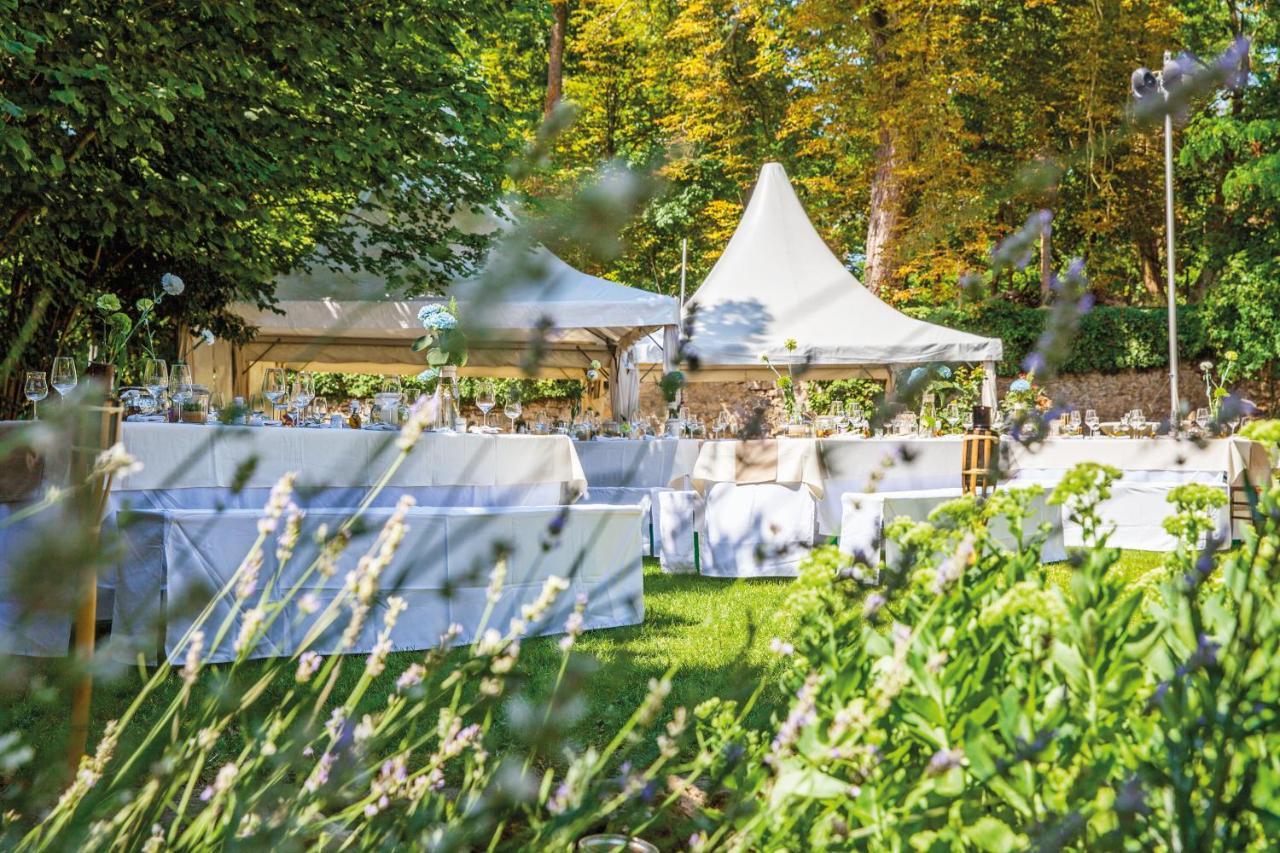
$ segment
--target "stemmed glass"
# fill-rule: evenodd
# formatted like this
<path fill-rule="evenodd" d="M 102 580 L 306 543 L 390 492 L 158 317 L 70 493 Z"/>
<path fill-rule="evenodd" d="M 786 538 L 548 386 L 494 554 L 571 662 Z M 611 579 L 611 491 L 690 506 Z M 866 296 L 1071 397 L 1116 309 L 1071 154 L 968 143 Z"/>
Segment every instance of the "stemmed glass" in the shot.
<path fill-rule="evenodd" d="M 1123 414 L 1120 421 L 1120 431 L 1122 435 L 1132 437 L 1131 427 L 1132 421 L 1132 411 Z"/>
<path fill-rule="evenodd" d="M 1085 413 L 1085 417 L 1084 421 L 1090 431 L 1090 437 L 1096 438 L 1099 433 L 1100 420 L 1095 409 L 1088 409 Z"/>
<path fill-rule="evenodd" d="M 27 400 L 31 401 L 33 405 L 33 419 L 38 421 L 38 402 L 45 399 L 48 395 L 49 389 L 45 371 L 28 371 L 25 375 L 24 394 Z"/>
<path fill-rule="evenodd" d="M 1082 423 L 1082 418 L 1081 413 L 1077 410 L 1073 410 L 1070 414 L 1070 419 L 1071 435 L 1082 435 L 1081 425 Z"/>
<path fill-rule="evenodd" d="M 480 386 L 477 392 L 476 399 L 476 406 L 483 412 L 483 427 L 488 428 L 487 419 L 488 414 L 496 404 L 496 399 L 494 386 L 492 382 L 486 380 Z"/>
<path fill-rule="evenodd" d="M 516 419 L 520 417 L 523 411 L 521 402 L 517 392 L 513 389 L 510 393 L 504 408 L 504 415 L 510 419 L 511 425 L 510 430 L 513 435 L 516 431 L 515 424 Z"/>
<path fill-rule="evenodd" d="M 1144 415 L 1141 409 L 1134 409 L 1130 418 L 1130 423 L 1134 433 L 1134 437 L 1143 437 L 1146 421 Z"/>
<path fill-rule="evenodd" d="M 293 385 L 292 396 L 292 402 L 298 413 L 298 418 L 301 419 L 304 415 L 304 411 L 315 397 L 314 374 L 305 371 L 297 374 Z"/>
<path fill-rule="evenodd" d="M 151 394 L 157 409 L 162 407 L 162 395 L 167 391 L 169 383 L 168 367 L 163 359 L 147 358 L 144 363 L 143 374 L 143 385 Z"/>
<path fill-rule="evenodd" d="M 62 399 L 76 387 L 78 379 L 74 362 L 71 357 L 61 356 L 55 358 L 53 362 L 50 377 L 51 383 Z"/>
<path fill-rule="evenodd" d="M 191 370 L 187 364 L 180 362 L 175 362 L 172 366 L 169 373 L 169 394 L 177 405 L 180 419 L 183 404 L 194 398 L 194 385 Z"/>
<path fill-rule="evenodd" d="M 276 420 L 276 412 L 279 406 L 279 401 L 285 398 L 289 392 L 285 368 L 267 368 L 264 373 L 262 387 L 262 396 L 272 404 L 272 420 Z M 175 371 L 178 365 L 174 365 Z"/>
<path fill-rule="evenodd" d="M 944 412 L 944 417 L 950 429 L 954 430 L 961 422 L 961 415 L 958 403 L 952 401 L 946 408 Z"/>

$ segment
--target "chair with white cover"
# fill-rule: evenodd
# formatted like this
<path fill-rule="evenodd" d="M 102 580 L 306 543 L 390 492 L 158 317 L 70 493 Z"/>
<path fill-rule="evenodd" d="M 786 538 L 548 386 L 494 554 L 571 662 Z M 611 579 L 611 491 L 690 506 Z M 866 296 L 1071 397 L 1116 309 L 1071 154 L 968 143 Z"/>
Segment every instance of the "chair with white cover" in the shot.
<path fill-rule="evenodd" d="M 700 494 L 692 490 L 654 489 L 654 515 L 661 570 L 668 573 L 696 573 L 705 568 L 706 549 L 702 547 L 706 539 L 705 502 Z"/>
<path fill-rule="evenodd" d="M 1111 485 L 1109 498 L 1099 503 L 1097 510 L 1103 529 L 1108 531 L 1107 545 L 1114 548 L 1167 552 L 1175 550 L 1178 541 L 1164 529 L 1164 521 L 1176 514 L 1176 507 L 1168 501 L 1169 493 L 1183 483 L 1171 478 L 1164 481 L 1133 481 L 1122 478 Z M 1231 541 L 1230 505 L 1217 509 L 1214 514 L 1216 540 L 1224 547 Z M 1065 537 L 1068 545 L 1077 547 L 1084 545 L 1082 531 L 1065 513 Z M 1225 483 L 1204 483 L 1221 489 L 1226 496 L 1228 491 Z"/>
<path fill-rule="evenodd" d="M 848 493 L 843 496 L 844 511 L 839 546 L 841 551 L 868 565 L 878 565 L 882 552 L 886 562 L 893 563 L 900 555 L 895 543 L 885 541 L 884 531 L 895 518 L 904 516 L 915 521 L 924 521 L 938 506 L 961 497 L 964 492 L 959 488 L 900 492 Z M 1059 507 L 1047 504 L 1047 494 L 1041 494 L 1031 501 L 1024 529 L 1029 533 L 1047 521 L 1050 531 L 1040 554 L 1044 562 L 1057 562 L 1067 559 Z M 998 517 L 993 524 L 993 538 L 1004 547 L 1011 548 L 1015 542 L 1006 520 Z"/>
<path fill-rule="evenodd" d="M 793 577 L 814 543 L 817 523 L 815 501 L 808 487 L 802 484 L 760 483 L 745 485 L 723 482 L 714 484 L 708 492 L 706 508 L 707 556 L 702 565 L 702 574 L 721 577 Z"/>
<path fill-rule="evenodd" d="M 646 487 L 604 487 L 590 486 L 583 502 L 589 504 L 617 506 L 639 506 L 642 512 L 641 521 L 641 543 L 643 556 L 655 556 L 656 544 L 654 517 L 652 509 L 654 501 L 654 489 Z"/>

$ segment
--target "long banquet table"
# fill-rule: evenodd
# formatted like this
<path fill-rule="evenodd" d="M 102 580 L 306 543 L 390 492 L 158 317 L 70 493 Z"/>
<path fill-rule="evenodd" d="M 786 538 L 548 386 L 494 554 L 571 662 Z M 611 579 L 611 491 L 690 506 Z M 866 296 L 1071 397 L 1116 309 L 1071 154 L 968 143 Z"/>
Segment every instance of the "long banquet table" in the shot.
<path fill-rule="evenodd" d="M 296 486 L 299 503 L 314 508 L 355 506 L 384 475 L 398 454 L 398 433 L 367 430 L 300 429 L 125 423 L 121 434 L 126 450 L 143 464 L 142 470 L 120 478 L 112 489 L 116 507 L 123 501 L 136 508 L 177 509 L 260 508 L 266 493 L 287 471 L 298 471 Z M 587 480 L 572 441 L 566 436 L 493 435 L 425 433 L 388 481 L 375 505 L 392 505 L 404 492 L 412 493 L 420 506 L 548 506 L 571 503 L 586 491 Z"/>
<path fill-rule="evenodd" d="M 590 488 L 646 488 L 665 487 L 671 484 L 685 486 L 699 456 L 701 442 L 697 440 L 660 438 L 644 440 L 616 439 L 598 439 L 591 441 L 575 441 L 574 445 Z"/>
<path fill-rule="evenodd" d="M 775 439 L 752 442 L 733 440 L 703 442 L 690 478 L 694 488 L 706 494 L 716 484 L 758 485 L 781 484 L 805 487 L 817 503 L 818 532 L 828 536 L 840 532 L 842 495 L 851 492 L 893 492 L 958 487 L 960 483 L 962 437 L 953 436 L 940 438 L 822 439 Z M 1105 438 L 1053 438 L 1030 447 L 1002 438 L 1002 458 L 1007 473 L 1019 481 L 1051 482 L 1075 464 L 1095 460 L 1119 468 L 1128 481 L 1195 480 L 1238 486 L 1247 481 L 1254 486 L 1266 484 L 1270 476 L 1270 458 L 1265 446 L 1239 437 L 1198 442 L 1168 438 L 1137 439 Z"/>

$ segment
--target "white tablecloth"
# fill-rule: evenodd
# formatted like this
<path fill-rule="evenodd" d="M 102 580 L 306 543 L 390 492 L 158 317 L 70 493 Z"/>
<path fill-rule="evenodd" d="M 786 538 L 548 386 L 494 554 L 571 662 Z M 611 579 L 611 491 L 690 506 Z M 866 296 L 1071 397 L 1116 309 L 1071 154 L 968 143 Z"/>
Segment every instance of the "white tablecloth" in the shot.
<path fill-rule="evenodd" d="M 665 487 L 675 482 L 686 486 L 697 460 L 701 442 L 689 439 L 661 439 L 639 440 L 617 439 L 596 439 L 598 440 L 573 442 L 589 487 L 615 487 L 642 488 Z"/>
<path fill-rule="evenodd" d="M 1127 480 L 1142 481 L 1169 479 L 1161 476 L 1141 476 L 1145 474 L 1172 475 L 1173 479 L 1210 479 L 1230 485 L 1243 485 L 1245 477 L 1255 486 L 1266 485 L 1270 476 L 1270 458 L 1265 446 L 1243 438 L 1212 439 L 1198 444 L 1190 440 L 1169 438 L 1133 439 L 1100 437 L 1050 439 L 1036 446 L 1028 447 L 1006 440 L 1002 444 L 1012 471 L 1021 479 L 1035 479 L 1042 471 L 1057 475 L 1083 462 L 1095 462 L 1110 465 L 1123 471 Z M 1207 473 L 1209 478 L 1192 476 Z"/>
<path fill-rule="evenodd" d="M 816 501 L 819 532 L 831 536 L 841 531 L 841 495 L 874 491 L 903 491 L 959 488 L 962 463 L 962 437 L 939 438 L 825 439 L 785 439 L 757 442 L 703 442 L 694 470 L 693 486 L 705 494 L 715 482 L 747 485 L 771 482 L 805 486 Z M 1127 482 L 1167 482 L 1200 481 L 1241 485 L 1246 477 L 1255 485 L 1268 482 L 1271 462 L 1264 446 L 1239 438 L 1212 440 L 1201 444 L 1168 438 L 1135 439 L 1050 439 L 1030 448 L 1007 439 L 1001 441 L 1006 470 L 1016 482 L 1038 482 L 1051 487 L 1066 471 L 1083 461 L 1098 461 L 1121 469 Z"/>
<path fill-rule="evenodd" d="M 532 634 L 560 632 L 579 592 L 587 595 L 589 603 L 584 618 L 587 629 L 637 624 L 643 620 L 643 585 L 639 537 L 639 508 L 579 506 L 564 508 L 413 509 L 408 512 L 406 536 L 380 579 L 378 602 L 351 652 L 369 652 L 375 643 L 389 595 L 400 595 L 408 604 L 391 637 L 395 651 L 435 647 L 441 635 L 454 621 L 464 628 L 457 643 L 470 642 L 479 627 L 497 544 L 509 547 L 507 581 L 488 624 L 504 632 L 522 606 L 536 599 L 547 577 L 558 574 L 572 583 L 540 623 L 530 626 Z M 160 644 L 165 654 L 181 659 L 180 641 L 200 608 L 230 580 L 256 537 L 259 513 L 248 510 L 217 511 L 140 511 L 125 532 L 129 555 L 118 576 L 112 642 L 116 656 L 131 660 L 138 651 L 153 659 Z M 297 550 L 277 582 L 270 582 L 277 569 L 274 540 L 268 540 L 258 588 L 269 583 L 268 600 L 280 601 L 315 556 L 314 530 L 323 522 L 333 531 L 349 514 L 328 509 L 307 512 Z M 314 574 L 304 587 L 323 609 L 341 591 L 347 575 L 370 546 L 391 511 L 371 510 L 341 557 L 331 579 Z M 252 654 L 260 658 L 295 653 L 316 617 L 302 613 L 295 599 Z M 320 652 L 338 651 L 347 611 L 309 647 Z M 239 615 L 227 639 L 217 650 L 206 646 L 207 659 L 220 662 L 235 657 L 231 645 L 240 628 Z M 216 607 L 205 634 L 211 639 L 232 605 L 224 601 Z"/>
<path fill-rule="evenodd" d="M 125 423 L 122 436 L 126 449 L 144 465 L 142 471 L 120 478 L 113 490 L 119 495 L 142 492 L 161 496 L 151 504 L 169 508 L 212 508 L 209 498 L 225 500 L 231 489 L 252 494 L 271 487 L 286 471 L 298 471 L 297 489 L 303 495 L 332 489 L 339 493 L 316 502 L 328 506 L 355 506 L 362 492 L 377 482 L 397 455 L 396 433 L 379 431 Z M 451 505 L 529 504 L 534 496 L 542 505 L 570 502 L 586 490 L 586 478 L 571 439 L 566 436 L 540 436 L 425 433 L 387 485 L 392 502 L 404 490 L 429 490 L 416 496 L 420 503 Z"/>

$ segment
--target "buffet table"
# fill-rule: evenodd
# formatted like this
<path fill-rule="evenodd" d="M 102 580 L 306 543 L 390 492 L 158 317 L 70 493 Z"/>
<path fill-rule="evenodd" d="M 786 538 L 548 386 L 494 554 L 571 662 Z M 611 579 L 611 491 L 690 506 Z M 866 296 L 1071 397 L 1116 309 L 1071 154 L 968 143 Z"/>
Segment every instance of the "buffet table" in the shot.
<path fill-rule="evenodd" d="M 121 434 L 126 450 L 143 464 L 142 470 L 119 479 L 113 490 L 115 507 L 125 501 L 134 508 L 200 509 L 215 508 L 260 508 L 268 490 L 288 471 L 297 471 L 296 501 L 308 507 L 351 507 L 357 505 L 370 488 L 382 478 L 398 454 L 398 433 L 367 430 L 207 426 L 173 424 L 125 423 Z M 586 491 L 587 480 L 572 441 L 566 436 L 493 435 L 425 433 L 391 478 L 374 505 L 390 506 L 408 492 L 423 506 L 548 506 L 572 503 Z"/>

